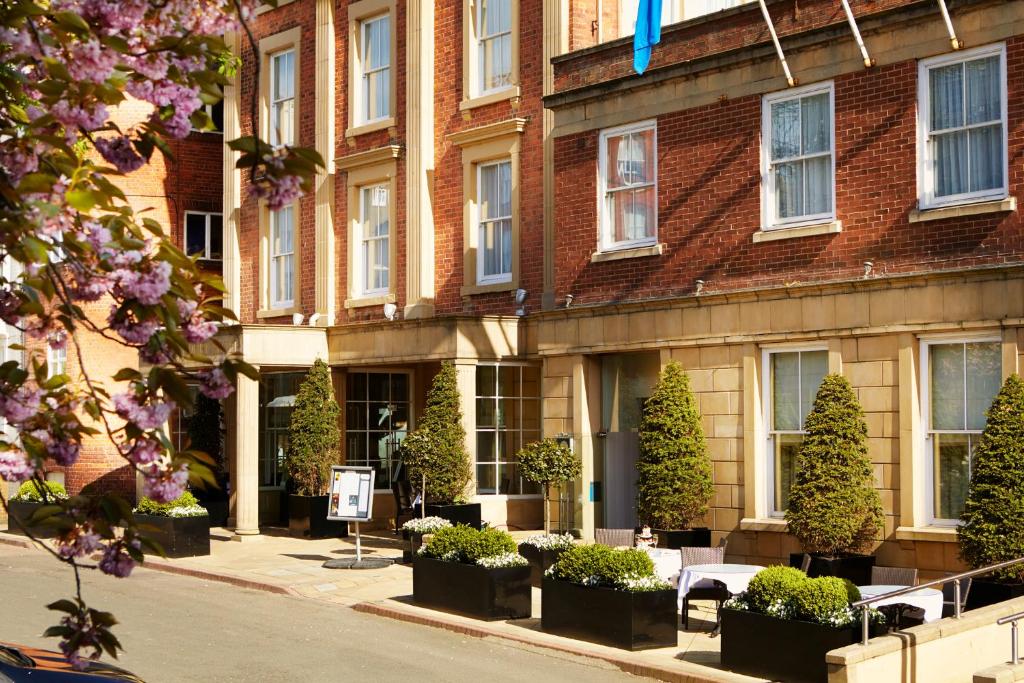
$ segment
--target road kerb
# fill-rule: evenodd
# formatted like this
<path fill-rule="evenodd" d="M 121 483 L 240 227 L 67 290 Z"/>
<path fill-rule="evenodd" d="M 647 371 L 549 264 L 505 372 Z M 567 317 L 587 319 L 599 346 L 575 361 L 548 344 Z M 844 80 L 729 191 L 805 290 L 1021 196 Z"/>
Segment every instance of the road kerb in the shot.
<path fill-rule="evenodd" d="M 147 569 L 212 581 L 233 585 L 237 587 L 296 597 L 304 597 L 291 587 L 256 581 L 228 574 L 217 572 L 185 567 L 160 560 L 147 558 L 142 566 Z"/>
<path fill-rule="evenodd" d="M 356 611 L 446 630 L 468 636 L 481 638 L 492 637 L 582 657 L 599 659 L 615 666 L 626 673 L 673 683 L 731 683 L 748 682 L 758 680 L 726 672 L 704 673 L 664 667 L 624 655 L 620 655 L 582 647 L 567 639 L 564 643 L 551 640 L 529 637 L 529 630 L 522 635 L 513 634 L 490 626 L 485 622 L 469 624 L 439 612 L 426 613 L 422 610 L 377 602 L 362 602 L 351 607 Z"/>

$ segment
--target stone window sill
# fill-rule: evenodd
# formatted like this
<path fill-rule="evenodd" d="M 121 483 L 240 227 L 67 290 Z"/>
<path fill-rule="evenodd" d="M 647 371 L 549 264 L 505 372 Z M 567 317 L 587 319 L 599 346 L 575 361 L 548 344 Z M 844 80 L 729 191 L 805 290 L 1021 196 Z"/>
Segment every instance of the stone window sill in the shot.
<path fill-rule="evenodd" d="M 1016 210 L 1016 197 L 1010 196 L 1005 199 L 941 207 L 923 210 L 913 210 L 909 213 L 908 220 L 912 223 L 946 219 L 951 218 L 1003 212 L 1012 212 Z"/>
<path fill-rule="evenodd" d="M 505 292 L 515 290 L 518 286 L 517 282 L 513 280 L 503 282 L 487 283 L 480 284 L 466 285 L 460 288 L 460 296 L 467 296 L 497 292 Z"/>
<path fill-rule="evenodd" d="M 390 117 L 385 119 L 362 125 L 348 128 L 345 132 L 346 138 L 352 138 L 364 134 L 385 129 L 396 126 L 396 121 L 394 117 Z"/>
<path fill-rule="evenodd" d="M 521 88 L 517 85 L 499 91 L 476 97 L 465 99 L 460 102 L 459 107 L 460 111 L 465 111 L 495 103 L 514 99 L 521 96 Z"/>
<path fill-rule="evenodd" d="M 284 308 L 263 309 L 257 310 L 256 315 L 258 319 L 272 318 L 288 316 L 301 312 L 300 307 L 295 306 Z"/>
<path fill-rule="evenodd" d="M 805 237 L 817 235 L 840 233 L 842 229 L 842 221 L 837 220 L 830 222 L 812 225 L 772 228 L 763 228 L 753 234 L 753 242 L 756 243 Z"/>
<path fill-rule="evenodd" d="M 614 261 L 626 259 L 653 256 L 661 256 L 664 250 L 664 243 L 654 244 L 655 245 L 599 252 L 594 252 L 591 256 L 591 262 L 596 263 Z"/>
<path fill-rule="evenodd" d="M 395 303 L 397 300 L 396 294 L 392 292 L 386 294 L 346 299 L 343 306 L 348 309 L 381 305 L 388 303 Z"/>
<path fill-rule="evenodd" d="M 900 526 L 895 531 L 896 540 L 954 543 L 958 542 L 956 527 L 942 527 L 938 526 L 924 527 L 912 527 Z"/>
<path fill-rule="evenodd" d="M 767 531 L 784 533 L 788 533 L 788 524 L 784 519 L 776 518 L 744 518 L 740 520 L 740 529 L 744 531 Z"/>

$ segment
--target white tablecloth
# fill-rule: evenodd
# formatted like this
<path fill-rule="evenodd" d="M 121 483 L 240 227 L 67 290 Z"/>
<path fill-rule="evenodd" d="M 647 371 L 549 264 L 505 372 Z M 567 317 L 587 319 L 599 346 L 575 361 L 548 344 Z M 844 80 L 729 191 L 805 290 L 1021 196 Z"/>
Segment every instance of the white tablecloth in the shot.
<path fill-rule="evenodd" d="M 933 588 L 922 588 L 913 592 L 875 602 L 870 605 L 875 608 L 882 606 L 902 603 L 924 610 L 926 623 L 941 619 L 943 607 L 943 595 L 941 591 Z M 906 586 L 894 585 L 866 585 L 868 586 L 857 586 L 861 593 L 862 598 L 867 598 L 888 593 L 906 588 Z"/>
<path fill-rule="evenodd" d="M 745 591 L 751 578 L 765 567 L 756 565 L 734 564 L 702 564 L 689 566 L 682 570 L 678 586 L 678 606 L 681 610 L 683 597 L 694 587 L 710 586 L 712 581 L 721 581 L 731 593 L 736 594 Z"/>
<path fill-rule="evenodd" d="M 660 578 L 670 583 L 673 587 L 677 587 L 681 566 L 681 552 L 677 549 L 669 549 L 645 548 L 644 550 L 651 558 L 654 564 L 655 574 Z"/>

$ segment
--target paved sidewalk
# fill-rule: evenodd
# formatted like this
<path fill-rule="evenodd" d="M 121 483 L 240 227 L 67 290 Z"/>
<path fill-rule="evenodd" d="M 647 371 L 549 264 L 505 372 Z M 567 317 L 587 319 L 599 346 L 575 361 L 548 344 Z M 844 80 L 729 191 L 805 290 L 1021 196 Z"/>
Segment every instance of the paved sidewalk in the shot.
<path fill-rule="evenodd" d="M 343 570 L 322 568 L 325 560 L 355 556 L 355 539 L 304 540 L 291 537 L 283 530 L 266 530 L 257 541 L 231 542 L 229 530 L 211 529 L 211 555 L 203 557 L 174 559 L 146 559 L 147 568 L 208 579 L 276 593 L 284 593 L 351 607 L 359 611 L 455 631 L 477 637 L 497 637 L 535 646 L 601 659 L 636 675 L 683 683 L 749 683 L 760 680 L 719 670 L 720 639 L 707 635 L 713 621 L 713 604 L 704 602 L 690 612 L 691 631 L 679 631 L 678 646 L 635 653 L 547 634 L 540 631 L 541 590 L 533 589 L 533 619 L 486 622 L 419 607 L 412 603 L 412 567 L 398 563 L 379 570 Z M 362 535 L 362 551 L 365 557 L 385 557 L 400 561 L 405 542 L 388 532 L 371 532 Z M 32 545 L 26 538 L 0 532 L 0 543 Z M 513 536 L 524 537 L 536 532 L 514 532 Z"/>

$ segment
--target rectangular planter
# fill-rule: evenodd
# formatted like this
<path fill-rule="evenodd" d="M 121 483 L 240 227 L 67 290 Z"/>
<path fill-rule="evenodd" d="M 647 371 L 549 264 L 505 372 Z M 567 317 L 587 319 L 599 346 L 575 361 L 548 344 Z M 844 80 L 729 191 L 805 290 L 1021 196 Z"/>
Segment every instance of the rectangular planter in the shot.
<path fill-rule="evenodd" d="M 544 572 L 553 565 L 564 550 L 560 549 L 556 550 L 541 550 L 530 544 L 524 543 L 519 545 L 519 553 L 530 562 L 531 574 L 531 586 L 541 588 Z"/>
<path fill-rule="evenodd" d="M 414 601 L 418 604 L 440 610 L 457 613 L 484 620 L 497 620 L 527 618 L 531 616 L 530 567 L 489 568 L 416 556 L 413 563 Z"/>
<path fill-rule="evenodd" d="M 826 652 L 858 642 L 861 637 L 861 625 L 839 628 L 809 622 L 781 619 L 753 612 L 723 608 L 721 612 L 721 666 L 728 670 L 759 677 L 804 683 L 825 683 L 828 679 L 828 671 L 825 658 Z M 884 627 L 873 626 L 871 635 L 879 635 L 884 632 Z"/>
<path fill-rule="evenodd" d="M 676 530 L 670 530 L 654 529 L 653 532 L 656 536 L 658 540 L 658 548 L 675 549 L 686 547 L 710 547 L 711 543 L 711 532 L 709 528 L 692 528 L 694 529 Z"/>
<path fill-rule="evenodd" d="M 223 527 L 227 526 L 227 522 L 229 510 L 229 504 L 227 500 L 209 500 L 203 501 L 199 504 L 207 510 L 211 527 Z"/>
<path fill-rule="evenodd" d="M 454 525 L 466 525 L 476 529 L 481 528 L 481 505 L 478 503 L 470 504 L 427 504 L 425 507 L 425 515 L 440 517 L 449 521 Z"/>
<path fill-rule="evenodd" d="M 586 587 L 545 577 L 542 590 L 542 627 L 545 632 L 634 651 L 677 646 L 677 599 L 675 590 L 632 593 L 604 588 Z"/>
<path fill-rule="evenodd" d="M 1003 582 L 984 577 L 975 577 L 972 581 L 967 602 L 966 609 L 974 609 L 995 604 L 1018 597 L 1024 596 L 1024 583 Z"/>
<path fill-rule="evenodd" d="M 409 544 L 403 550 L 403 555 L 402 562 L 406 564 L 412 563 L 415 556 L 416 552 L 422 545 L 423 534 L 412 532 L 403 528 L 402 533 L 403 539 Z"/>
<path fill-rule="evenodd" d="M 25 535 L 25 529 L 22 524 L 23 521 L 29 532 L 37 538 L 53 538 L 57 533 L 56 528 L 46 524 L 31 525 L 27 523 L 34 512 L 44 505 L 40 503 L 15 501 L 9 501 L 8 532 L 14 534 Z"/>
<path fill-rule="evenodd" d="M 812 578 L 823 576 L 834 576 L 847 579 L 859 586 L 871 584 L 871 571 L 877 559 L 872 555 L 862 555 L 854 554 L 831 557 L 811 554 L 812 559 L 807 575 Z M 803 553 L 790 553 L 790 566 L 796 568 L 801 566 Z"/>
<path fill-rule="evenodd" d="M 210 555 L 210 528 L 208 516 L 178 518 L 141 514 L 134 514 L 137 523 L 146 527 L 142 529 L 142 533 L 161 545 L 167 557 L 174 558 Z"/>
<path fill-rule="evenodd" d="M 328 506 L 329 496 L 302 496 L 293 494 L 288 497 L 289 530 L 292 536 L 315 539 L 322 538 L 348 537 L 348 523 L 344 521 L 327 521 Z"/>

